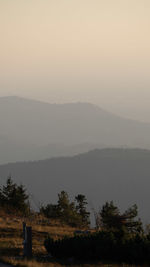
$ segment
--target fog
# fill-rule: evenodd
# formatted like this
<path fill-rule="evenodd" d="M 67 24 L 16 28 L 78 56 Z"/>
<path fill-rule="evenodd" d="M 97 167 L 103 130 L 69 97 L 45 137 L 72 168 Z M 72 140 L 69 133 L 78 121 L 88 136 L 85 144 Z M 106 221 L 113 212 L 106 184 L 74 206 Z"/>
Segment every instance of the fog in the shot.
<path fill-rule="evenodd" d="M 0 1 L 0 25 L 1 45 L 0 54 L 0 96 L 9 95 L 16 95 L 40 100 L 52 103 L 81 102 L 90 102 L 98 105 L 107 110 L 126 117 L 133 118 L 138 120 L 150 122 L 149 114 L 150 110 L 149 104 L 150 94 L 150 78 L 149 74 L 150 64 L 150 37 L 149 33 L 150 23 L 150 0 L 128 0 L 124 1 L 116 0 L 62 0 L 53 0 L 49 1 L 35 0 L 28 1 L 24 0 L 7 0 L 5 1 Z"/>

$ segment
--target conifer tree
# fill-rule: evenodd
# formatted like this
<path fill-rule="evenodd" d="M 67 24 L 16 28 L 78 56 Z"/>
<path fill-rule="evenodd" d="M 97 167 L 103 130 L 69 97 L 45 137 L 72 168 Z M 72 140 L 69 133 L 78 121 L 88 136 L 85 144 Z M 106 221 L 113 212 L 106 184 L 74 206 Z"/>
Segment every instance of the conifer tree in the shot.
<path fill-rule="evenodd" d="M 87 203 L 88 204 L 85 196 L 81 194 L 78 194 L 75 198 L 76 203 L 77 201 L 77 205 L 76 207 L 77 211 L 81 217 L 83 225 L 89 225 L 90 221 L 89 220 L 90 213 L 86 210 Z"/>
<path fill-rule="evenodd" d="M 27 214 L 29 211 L 30 210 L 29 197 L 24 186 L 23 185 L 19 185 L 19 186 L 15 183 L 13 181 L 11 177 L 9 177 L 6 182 L 6 185 L 4 185 L 0 192 L 0 196 L 1 204 L 6 208 L 10 210 L 12 208 L 15 210 L 25 214 Z"/>

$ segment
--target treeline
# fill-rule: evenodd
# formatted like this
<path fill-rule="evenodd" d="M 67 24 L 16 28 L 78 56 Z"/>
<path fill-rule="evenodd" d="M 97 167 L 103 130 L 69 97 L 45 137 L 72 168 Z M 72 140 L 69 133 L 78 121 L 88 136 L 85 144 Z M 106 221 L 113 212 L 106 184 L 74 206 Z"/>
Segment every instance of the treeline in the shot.
<path fill-rule="evenodd" d="M 88 202 L 85 196 L 79 193 L 71 202 L 68 192 L 62 191 L 58 194 L 58 199 L 56 204 L 52 204 L 42 205 L 39 209 L 39 213 L 50 219 L 55 219 L 59 220 L 63 223 L 76 227 L 88 227 L 90 224 L 90 213 L 87 209 Z M 130 232 L 139 232 L 143 231 L 142 223 L 140 219 L 136 219 L 138 215 L 138 209 L 136 205 L 133 206 L 127 210 L 123 213 L 120 212 L 117 206 L 116 207 L 112 201 L 110 202 L 106 202 L 98 212 L 94 212 L 95 218 L 95 222 L 97 230 L 101 229 L 106 230 L 110 230 L 119 229 L 123 231 Z M 10 176 L 6 182 L 6 184 L 0 187 L 0 206 L 10 212 L 15 210 L 17 212 L 21 213 L 26 216 L 30 215 L 33 210 L 31 210 L 30 198 L 24 185 L 17 185 Z"/>
<path fill-rule="evenodd" d="M 61 223 L 64 223 L 74 227 L 88 227 L 90 223 L 90 214 L 87 210 L 87 201 L 85 195 L 79 194 L 75 197 L 74 201 L 70 201 L 68 193 L 63 190 L 58 196 L 58 200 L 56 204 L 48 204 L 45 206 L 41 206 L 38 213 L 42 214 L 46 217 L 50 219 L 56 219 L 61 221 Z M 0 207 L 7 212 L 12 213 L 17 213 L 21 215 L 28 216 L 33 212 L 31 209 L 30 199 L 26 189 L 23 184 L 19 185 L 15 184 L 10 176 L 6 182 L 7 183 L 0 188 Z"/>
<path fill-rule="evenodd" d="M 87 204 L 88 204 L 85 196 L 81 194 L 79 194 L 75 197 L 74 201 L 70 201 L 68 193 L 62 190 L 60 194 L 58 194 L 58 199 L 57 204 L 49 204 L 40 208 L 40 213 L 43 213 L 47 218 L 51 218 L 61 220 L 62 224 L 63 222 L 71 226 L 76 227 L 85 227 L 89 226 L 90 222 L 90 214 L 87 210 Z"/>
<path fill-rule="evenodd" d="M 98 212 L 94 212 L 95 218 L 96 230 L 94 233 L 78 231 L 75 233 L 74 237 L 66 237 L 62 239 L 54 240 L 49 236 L 44 243 L 46 249 L 52 256 L 60 258 L 72 258 L 80 260 L 108 260 L 116 262 L 125 262 L 142 264 L 146 262 L 146 263 L 150 264 L 150 227 L 147 225 L 147 231 L 144 230 L 141 220 L 138 217 L 138 207 L 134 205 L 122 213 L 116 205 L 111 201 L 104 204 Z M 88 228 L 90 224 L 90 214 L 87 209 L 87 201 L 85 195 L 79 194 L 71 201 L 67 192 L 63 191 L 58 194 L 58 200 L 56 204 L 49 204 L 40 207 L 39 212 L 34 212 L 36 213 L 41 214 L 50 219 L 55 219 L 59 220 L 63 223 L 68 224 L 74 227 Z M 1 186 L 0 191 L 0 208 L 6 210 L 6 212 L 12 213 L 16 212 L 24 216 L 30 216 L 33 212 L 31 208 L 30 199 L 26 189 L 23 185 L 19 185 L 15 184 L 10 176 L 7 180 L 5 185 Z"/>
<path fill-rule="evenodd" d="M 58 195 L 58 199 L 56 204 L 52 204 L 42 205 L 39 209 L 39 213 L 50 219 L 55 219 L 59 220 L 63 223 L 76 227 L 88 227 L 90 224 L 90 213 L 87 209 L 88 202 L 85 196 L 81 194 L 77 194 L 72 202 L 67 192 L 61 191 Z M 116 207 L 112 201 L 110 202 L 106 202 L 98 212 L 94 212 L 96 228 L 98 229 L 113 230 L 116 228 L 128 232 L 141 232 L 143 228 L 142 227 L 142 223 L 140 219 L 136 219 L 138 215 L 138 209 L 136 205 L 133 206 L 121 214 L 117 206 Z M 30 198 L 24 185 L 17 185 L 10 176 L 6 182 L 6 184 L 0 187 L 0 206 L 10 212 L 14 212 L 15 211 L 26 216 L 30 215 L 33 211 L 31 209 Z"/>

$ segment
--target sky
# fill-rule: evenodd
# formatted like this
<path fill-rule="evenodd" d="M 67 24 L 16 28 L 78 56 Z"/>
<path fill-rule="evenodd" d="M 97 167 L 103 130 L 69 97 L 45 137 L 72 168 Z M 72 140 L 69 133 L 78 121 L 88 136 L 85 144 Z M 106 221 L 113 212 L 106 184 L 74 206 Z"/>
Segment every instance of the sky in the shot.
<path fill-rule="evenodd" d="M 79 102 L 90 102 L 98 105 L 107 110 L 123 116 L 140 120 L 150 122 L 150 37 L 149 31 L 150 27 L 150 0 L 29 0 L 0 0 L 0 96 L 15 95 L 36 99 L 53 103 Z"/>

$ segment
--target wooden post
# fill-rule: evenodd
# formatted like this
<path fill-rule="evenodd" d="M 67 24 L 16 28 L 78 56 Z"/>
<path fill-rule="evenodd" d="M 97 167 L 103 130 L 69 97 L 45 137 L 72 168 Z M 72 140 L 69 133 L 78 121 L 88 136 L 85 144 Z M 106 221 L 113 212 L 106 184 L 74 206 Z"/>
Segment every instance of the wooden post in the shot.
<path fill-rule="evenodd" d="M 23 255 L 26 256 L 26 244 L 25 240 L 26 236 L 26 224 L 27 223 L 23 222 Z"/>
<path fill-rule="evenodd" d="M 26 256 L 28 257 L 32 257 L 32 227 L 26 227 L 26 235 L 25 239 L 26 245 Z"/>
<path fill-rule="evenodd" d="M 23 240 L 25 240 L 25 234 L 26 228 L 26 224 L 27 223 L 23 222 Z"/>
<path fill-rule="evenodd" d="M 23 246 L 24 246 L 23 253 L 25 257 L 32 257 L 32 227 L 26 227 L 26 223 L 23 223 L 23 239 L 24 237 Z"/>

